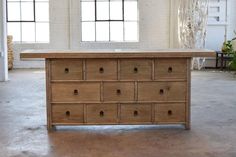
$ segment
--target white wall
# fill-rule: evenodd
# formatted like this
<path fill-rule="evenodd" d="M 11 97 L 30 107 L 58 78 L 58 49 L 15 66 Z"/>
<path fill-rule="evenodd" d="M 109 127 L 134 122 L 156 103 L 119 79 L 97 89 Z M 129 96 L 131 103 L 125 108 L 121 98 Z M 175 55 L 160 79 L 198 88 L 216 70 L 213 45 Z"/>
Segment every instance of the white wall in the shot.
<path fill-rule="evenodd" d="M 134 48 L 145 49 L 149 48 L 151 49 L 166 48 L 175 47 L 175 41 L 172 40 L 172 34 L 176 34 L 169 25 L 173 24 L 173 19 L 174 13 L 170 9 L 175 7 L 176 0 L 139 0 L 139 13 L 140 17 L 139 32 L 139 42 L 135 43 L 81 43 L 80 9 L 80 0 L 50 0 L 50 44 L 15 44 L 14 46 L 15 68 L 27 68 L 44 67 L 44 61 L 20 61 L 19 57 L 19 53 L 23 50 L 28 49 L 40 49 L 44 48 L 49 49 L 86 49 L 101 48 L 99 49 L 108 48 Z M 236 12 L 235 8 L 236 4 L 236 0 L 227 0 L 230 1 L 229 15 L 228 36 L 232 36 L 232 31 L 236 26 Z M 213 46 L 217 46 L 217 44 Z"/>
<path fill-rule="evenodd" d="M 8 78 L 7 60 L 7 54 L 6 37 L 6 27 L 5 16 L 6 18 L 5 11 L 5 1 L 0 1 L 0 81 L 6 81 Z"/>
<path fill-rule="evenodd" d="M 139 42 L 135 43 L 94 43 L 90 44 L 86 43 L 81 43 L 80 7 L 80 0 L 50 0 L 50 44 L 15 44 L 14 47 L 15 58 L 14 67 L 17 68 L 25 68 L 44 67 L 44 61 L 20 61 L 19 54 L 22 50 L 27 49 L 39 49 L 43 48 L 56 49 L 86 49 L 101 48 L 99 49 L 108 48 L 133 48 L 146 49 L 169 48 L 169 30 L 170 4 L 169 0 L 139 0 L 139 7 L 140 23 L 139 28 L 140 32 L 139 37 Z"/>

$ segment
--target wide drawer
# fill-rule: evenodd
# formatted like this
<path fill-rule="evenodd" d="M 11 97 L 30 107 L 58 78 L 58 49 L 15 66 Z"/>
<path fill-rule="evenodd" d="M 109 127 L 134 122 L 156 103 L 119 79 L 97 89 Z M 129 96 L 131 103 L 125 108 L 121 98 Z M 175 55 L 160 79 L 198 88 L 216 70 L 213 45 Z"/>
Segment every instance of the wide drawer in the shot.
<path fill-rule="evenodd" d="M 55 123 L 68 123 L 66 124 L 73 123 L 83 123 L 84 121 L 84 110 L 83 105 L 73 104 L 53 104 L 52 107 L 52 122 Z"/>
<path fill-rule="evenodd" d="M 151 104 L 121 104 L 120 122 L 123 123 L 151 123 L 152 121 L 152 108 Z"/>
<path fill-rule="evenodd" d="M 185 107 L 185 103 L 172 103 L 170 104 L 156 104 L 155 107 L 155 122 L 166 123 L 184 122 L 186 121 Z"/>
<path fill-rule="evenodd" d="M 187 59 L 179 59 L 173 58 L 175 59 L 156 59 L 155 62 L 155 79 L 186 79 L 187 75 Z"/>
<path fill-rule="evenodd" d="M 100 101 L 100 83 L 95 83 L 89 82 L 91 83 L 52 83 L 52 101 L 55 102 L 70 102 L 89 101 Z"/>
<path fill-rule="evenodd" d="M 186 82 L 141 82 L 139 83 L 138 84 L 138 100 L 141 101 L 185 101 L 186 99 Z"/>
<path fill-rule="evenodd" d="M 118 122 L 118 108 L 117 104 L 87 104 L 86 109 L 86 121 L 87 123 L 98 124 L 114 124 Z"/>
<path fill-rule="evenodd" d="M 108 82 L 104 83 L 104 96 L 104 101 L 134 101 L 134 82 Z"/>
<path fill-rule="evenodd" d="M 81 60 L 77 59 L 56 59 L 51 61 L 51 79 L 54 80 L 82 80 L 83 78 L 83 69 L 82 71 L 83 64 Z"/>
<path fill-rule="evenodd" d="M 122 59 L 120 62 L 120 79 L 123 80 L 151 80 L 152 78 L 152 60 L 146 59 Z"/>
<path fill-rule="evenodd" d="M 86 79 L 89 80 L 117 80 L 117 60 L 111 59 L 89 59 L 87 60 L 86 61 Z"/>

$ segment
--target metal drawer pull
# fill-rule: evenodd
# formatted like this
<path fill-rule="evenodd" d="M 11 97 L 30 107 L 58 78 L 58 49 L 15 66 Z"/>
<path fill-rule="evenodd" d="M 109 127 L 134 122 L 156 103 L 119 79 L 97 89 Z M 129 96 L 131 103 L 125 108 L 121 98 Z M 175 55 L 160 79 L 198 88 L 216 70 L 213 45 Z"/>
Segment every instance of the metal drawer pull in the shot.
<path fill-rule="evenodd" d="M 134 69 L 134 73 L 138 73 L 138 68 L 136 66 Z"/>
<path fill-rule="evenodd" d="M 100 73 L 104 73 L 104 68 L 102 67 L 100 67 L 99 70 Z"/>
<path fill-rule="evenodd" d="M 164 90 L 162 89 L 160 89 L 160 93 L 159 91 L 160 95 L 162 95 L 164 94 Z"/>
<path fill-rule="evenodd" d="M 69 68 L 65 68 L 64 72 L 65 70 L 65 73 L 69 73 Z"/>
<path fill-rule="evenodd" d="M 134 115 L 135 117 L 138 116 L 138 111 L 134 111 Z"/>
<path fill-rule="evenodd" d="M 104 117 L 104 111 L 100 111 L 100 117 Z"/>
<path fill-rule="evenodd" d="M 169 73 L 172 73 L 173 72 L 173 68 L 171 67 L 169 67 L 168 70 Z"/>
<path fill-rule="evenodd" d="M 169 110 L 168 113 L 169 117 L 170 116 L 173 114 L 171 110 Z"/>
<path fill-rule="evenodd" d="M 70 111 L 66 111 L 66 113 L 65 113 L 68 118 L 70 115 Z"/>
<path fill-rule="evenodd" d="M 117 95 L 121 95 L 121 90 L 120 89 L 116 89 L 118 90 L 116 91 Z"/>
<path fill-rule="evenodd" d="M 79 95 L 79 92 L 76 88 L 74 91 L 74 95 Z"/>

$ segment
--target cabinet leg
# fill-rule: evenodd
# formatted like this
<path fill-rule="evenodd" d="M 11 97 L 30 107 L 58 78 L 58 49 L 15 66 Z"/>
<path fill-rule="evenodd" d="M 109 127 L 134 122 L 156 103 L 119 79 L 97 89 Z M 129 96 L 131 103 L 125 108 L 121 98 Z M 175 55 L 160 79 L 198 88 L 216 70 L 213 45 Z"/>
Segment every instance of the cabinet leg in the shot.
<path fill-rule="evenodd" d="M 56 130 L 56 127 L 53 125 L 48 125 L 47 128 L 48 132 L 51 132 Z"/>
<path fill-rule="evenodd" d="M 185 130 L 191 130 L 191 128 L 190 124 L 186 123 L 188 124 L 185 124 Z"/>

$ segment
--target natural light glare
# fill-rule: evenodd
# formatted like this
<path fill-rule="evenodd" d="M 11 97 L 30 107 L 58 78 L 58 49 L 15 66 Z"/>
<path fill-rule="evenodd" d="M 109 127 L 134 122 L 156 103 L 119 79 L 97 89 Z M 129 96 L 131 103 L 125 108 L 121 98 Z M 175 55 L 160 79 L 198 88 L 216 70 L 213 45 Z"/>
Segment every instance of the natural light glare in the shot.
<path fill-rule="evenodd" d="M 97 22 L 96 27 L 96 37 L 97 41 L 109 41 L 109 22 Z"/>
<path fill-rule="evenodd" d="M 82 30 L 83 28 L 82 35 L 82 41 L 95 41 L 95 22 L 83 22 L 82 25 Z"/>
<path fill-rule="evenodd" d="M 109 2 L 97 2 L 97 20 L 109 20 Z"/>
<path fill-rule="evenodd" d="M 123 29 L 124 31 L 123 26 L 123 22 L 111 22 L 110 25 L 110 31 L 111 37 L 111 41 L 119 41 L 117 42 L 123 41 L 123 33 L 124 35 Z"/>
<path fill-rule="evenodd" d="M 95 6 L 94 2 L 82 2 L 81 4 L 82 8 L 81 6 L 82 12 L 81 12 L 82 14 L 82 21 L 94 21 L 95 19 Z"/>

